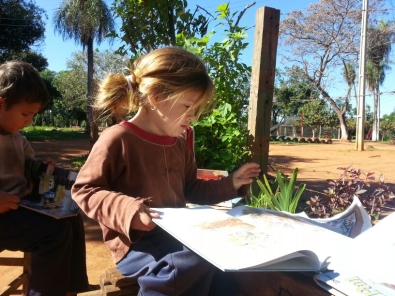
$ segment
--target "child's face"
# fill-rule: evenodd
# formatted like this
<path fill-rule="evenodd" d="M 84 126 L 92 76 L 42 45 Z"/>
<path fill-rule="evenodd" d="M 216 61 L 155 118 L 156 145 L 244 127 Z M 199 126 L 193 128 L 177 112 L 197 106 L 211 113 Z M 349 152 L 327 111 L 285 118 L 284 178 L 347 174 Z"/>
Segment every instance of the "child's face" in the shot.
<path fill-rule="evenodd" d="M 0 97 L 0 130 L 3 130 L 13 134 L 15 134 L 28 125 L 32 123 L 33 117 L 36 113 L 40 111 L 41 107 L 41 103 L 30 103 L 24 102 L 18 103 L 12 106 L 8 109 L 6 108 L 6 104 L 3 98 Z"/>
<path fill-rule="evenodd" d="M 155 124 L 156 128 L 155 133 L 159 135 L 166 136 L 177 137 L 184 133 L 185 129 L 189 125 L 191 121 L 195 119 L 195 108 L 194 104 L 198 99 L 200 94 L 195 92 L 188 92 L 181 97 L 176 100 L 172 100 L 160 102 L 155 104 L 156 110 L 153 111 L 149 110 L 149 116 L 151 121 Z"/>

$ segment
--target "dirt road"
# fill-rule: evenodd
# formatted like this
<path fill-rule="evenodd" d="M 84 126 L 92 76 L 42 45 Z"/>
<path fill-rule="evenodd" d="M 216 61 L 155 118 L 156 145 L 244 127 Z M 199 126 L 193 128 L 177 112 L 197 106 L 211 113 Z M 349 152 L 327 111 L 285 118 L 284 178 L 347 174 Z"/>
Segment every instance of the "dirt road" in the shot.
<path fill-rule="evenodd" d="M 353 168 L 360 169 L 366 172 L 374 172 L 377 177 L 383 173 L 386 181 L 392 185 L 393 191 L 395 191 L 395 172 L 394 167 L 395 145 L 365 142 L 365 151 L 355 151 L 355 143 L 341 143 L 336 141 L 332 144 L 311 144 L 307 145 L 293 144 L 280 144 L 274 143 L 270 145 L 269 154 L 269 161 L 274 168 L 278 168 L 284 173 L 291 174 L 294 168 L 298 167 L 299 171 L 297 181 L 306 183 L 309 190 L 306 194 L 315 194 L 327 188 L 327 179 L 338 178 L 341 172 L 336 168 L 352 165 Z M 87 260 L 89 280 L 93 284 L 98 284 L 100 275 L 107 268 L 114 266 L 108 251 L 102 242 L 101 232 L 96 222 L 84 217 L 86 233 L 87 255 Z M 52 157 L 59 165 L 66 164 L 75 157 L 87 154 L 89 150 L 89 140 L 77 140 L 33 142 L 32 145 L 36 152 L 37 157 Z M 0 287 L 8 282 L 10 278 L 20 272 L 18 268 L 0 267 Z M 8 255 L 15 255 L 15 253 L 4 252 Z"/>

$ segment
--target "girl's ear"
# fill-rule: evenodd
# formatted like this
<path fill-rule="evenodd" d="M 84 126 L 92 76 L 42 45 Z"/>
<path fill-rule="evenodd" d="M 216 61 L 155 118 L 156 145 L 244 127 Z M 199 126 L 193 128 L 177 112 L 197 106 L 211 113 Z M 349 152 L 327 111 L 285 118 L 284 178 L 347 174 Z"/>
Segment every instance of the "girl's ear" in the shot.
<path fill-rule="evenodd" d="M 5 101 L 1 96 L 0 98 L 0 110 L 3 108 L 5 108 Z"/>
<path fill-rule="evenodd" d="M 148 100 L 150 107 L 154 107 L 157 103 L 159 103 L 160 100 L 158 96 L 156 95 L 150 95 L 149 97 L 148 95 Z"/>

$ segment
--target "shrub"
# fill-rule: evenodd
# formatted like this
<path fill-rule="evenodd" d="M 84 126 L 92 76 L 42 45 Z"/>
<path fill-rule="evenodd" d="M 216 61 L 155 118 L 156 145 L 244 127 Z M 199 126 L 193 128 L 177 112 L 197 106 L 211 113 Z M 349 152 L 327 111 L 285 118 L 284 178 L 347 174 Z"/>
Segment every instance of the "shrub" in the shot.
<path fill-rule="evenodd" d="M 366 173 L 359 169 L 357 170 L 350 167 L 339 167 L 338 169 L 344 171 L 337 180 L 328 180 L 329 184 L 328 190 L 324 190 L 324 194 L 323 197 L 316 196 L 307 201 L 308 206 L 305 210 L 309 217 L 314 218 L 325 218 L 330 217 L 347 209 L 353 201 L 354 196 L 357 196 L 366 210 L 373 220 L 378 219 L 382 207 L 394 197 L 394 193 L 390 191 L 389 186 L 384 183 L 384 175 L 381 175 L 376 183 L 377 188 L 372 193 L 366 194 L 367 190 L 363 187 L 370 187 L 375 180 L 374 173 L 370 172 Z"/>
<path fill-rule="evenodd" d="M 257 183 L 260 189 L 260 191 L 257 196 L 253 195 L 252 183 L 250 187 L 250 193 L 251 192 L 248 204 L 253 207 L 258 207 L 269 208 L 273 210 L 290 212 L 291 213 L 295 213 L 298 205 L 299 200 L 307 184 L 300 184 L 298 188 L 295 191 L 295 184 L 298 172 L 298 168 L 295 168 L 290 179 L 288 176 L 283 174 L 276 168 L 276 179 L 271 182 L 268 181 L 267 177 L 263 174 L 263 182 L 257 178 Z"/>

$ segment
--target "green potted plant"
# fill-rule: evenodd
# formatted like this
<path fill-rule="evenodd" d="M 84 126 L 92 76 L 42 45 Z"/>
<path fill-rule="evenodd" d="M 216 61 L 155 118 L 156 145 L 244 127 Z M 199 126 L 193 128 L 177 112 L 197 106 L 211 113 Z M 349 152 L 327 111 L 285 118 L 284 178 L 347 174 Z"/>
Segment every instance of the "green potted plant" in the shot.
<path fill-rule="evenodd" d="M 276 168 L 276 177 L 274 182 L 270 182 L 264 174 L 263 176 L 263 180 L 257 179 L 256 181 L 259 188 L 260 189 L 258 194 L 254 195 L 252 190 L 253 184 L 251 184 L 249 201 L 249 205 L 253 207 L 258 207 L 269 208 L 273 210 L 290 212 L 291 213 L 295 213 L 301 196 L 307 184 L 300 184 L 298 188 L 295 187 L 295 184 L 298 172 L 298 168 L 295 168 L 290 178 L 286 175 L 283 174 Z M 271 189 L 275 187 L 275 190 Z"/>

